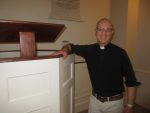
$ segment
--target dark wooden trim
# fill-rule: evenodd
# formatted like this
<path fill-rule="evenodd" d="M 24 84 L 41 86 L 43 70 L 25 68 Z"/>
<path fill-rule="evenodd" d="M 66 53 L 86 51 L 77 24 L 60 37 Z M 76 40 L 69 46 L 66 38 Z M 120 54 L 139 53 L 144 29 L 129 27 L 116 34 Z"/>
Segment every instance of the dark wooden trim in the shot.
<path fill-rule="evenodd" d="M 61 55 L 54 56 L 50 55 L 43 55 L 45 56 L 40 56 L 29 58 L 16 57 L 10 58 L 0 58 L 0 63 L 8 62 L 12 62 L 23 61 L 33 60 L 46 59 L 59 58 L 63 56 Z"/>
<path fill-rule="evenodd" d="M 9 58 L 0 58 L 0 63 L 5 62 L 9 62 L 22 61 L 31 60 L 44 59 L 45 58 L 46 59 L 51 58 L 55 58 L 64 57 L 62 55 L 56 56 L 55 57 L 50 55 L 46 55 L 42 56 L 38 56 L 31 58 L 23 58 L 19 57 Z M 0 53 L 3 52 L 20 52 L 20 50 L 7 50 L 3 51 L 0 51 Z M 40 49 L 38 50 L 35 51 L 59 51 L 57 50 L 43 49 Z M 85 61 L 80 61 L 82 62 L 75 62 L 73 63 L 78 64 L 87 63 Z"/>
<path fill-rule="evenodd" d="M 84 61 L 80 62 L 75 62 L 75 64 L 87 63 Z"/>
<path fill-rule="evenodd" d="M 4 51 L 0 50 L 0 52 L 20 52 L 20 50 L 2 50 Z M 53 50 L 47 49 L 46 49 L 39 49 L 35 51 L 59 51 L 54 49 Z"/>
<path fill-rule="evenodd" d="M 36 55 L 36 48 L 35 37 L 35 33 L 33 32 L 22 32 L 18 33 L 20 34 L 20 47 L 21 53 L 20 51 L 20 56 L 24 58 L 33 57 L 37 56 Z"/>
<path fill-rule="evenodd" d="M 63 24 L 46 23 L 38 22 L 19 21 L 11 20 L 0 20 L 0 43 L 17 43 L 21 42 L 19 40 L 19 32 L 35 32 L 36 42 L 55 42 L 59 36 L 65 29 L 65 25 Z"/>
<path fill-rule="evenodd" d="M 4 51 L 0 50 L 0 53 L 7 52 L 20 52 L 20 50 L 2 50 Z"/>

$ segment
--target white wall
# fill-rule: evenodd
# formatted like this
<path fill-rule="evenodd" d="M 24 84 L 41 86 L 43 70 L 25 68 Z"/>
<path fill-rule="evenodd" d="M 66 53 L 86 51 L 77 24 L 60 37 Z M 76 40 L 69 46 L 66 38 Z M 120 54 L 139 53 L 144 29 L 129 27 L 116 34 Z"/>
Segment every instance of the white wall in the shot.
<path fill-rule="evenodd" d="M 150 41 L 149 36 L 150 38 L 150 24 L 149 19 L 150 21 L 150 15 L 148 11 L 150 10 L 150 1 L 148 0 L 128 0 L 128 27 L 126 41 L 126 47 L 128 51 L 134 65 L 135 73 L 137 77 L 137 78 L 142 84 L 138 89 L 137 98 L 136 103 L 150 109 L 150 99 L 149 94 L 150 96 L 150 90 L 148 90 L 150 85 L 150 60 L 149 62 L 150 53 L 149 51 L 150 47 L 149 43 Z"/>
<path fill-rule="evenodd" d="M 150 36 L 150 12 L 149 14 L 150 8 L 150 0 L 140 0 L 139 5 L 138 23 L 137 28 L 137 38 L 136 42 L 135 57 L 135 65 L 136 73 L 138 77 L 138 78 L 142 83 L 141 87 L 139 88 L 137 102 L 145 107 L 150 109 L 150 92 L 149 88 L 150 84 L 150 59 L 149 61 L 150 55 Z"/>
<path fill-rule="evenodd" d="M 96 22 L 102 17 L 109 17 L 109 13 L 110 9 L 109 10 L 110 4 L 110 0 L 80 0 L 80 11 L 81 17 L 83 21 L 81 22 L 71 21 L 59 20 L 49 19 L 49 17 L 51 10 L 51 0 L 0 0 L 0 19 L 14 20 L 33 21 L 37 22 L 56 23 L 65 24 L 66 28 L 66 29 L 56 42 L 54 44 L 50 43 L 39 43 L 38 46 L 39 49 L 60 49 L 62 45 L 62 40 L 67 40 L 74 43 L 83 44 L 91 43 L 95 42 L 95 35 L 94 31 Z M 82 64 L 75 64 L 75 77 L 76 81 L 75 88 L 75 103 L 76 111 L 80 111 L 88 108 L 88 98 L 91 92 L 91 88 L 85 63 Z M 19 44 L 0 44 L 0 50 L 14 50 L 19 49 Z M 76 61 L 82 61 L 84 60 L 76 56 Z"/>
<path fill-rule="evenodd" d="M 140 0 L 139 13 L 138 23 L 137 30 L 137 34 L 136 49 L 136 68 L 147 71 L 150 70 L 150 59 L 149 61 L 150 55 L 150 51 L 149 53 L 150 47 L 150 37 L 149 39 L 150 35 L 150 15 L 148 11 L 150 11 L 150 0 Z"/>
<path fill-rule="evenodd" d="M 94 1 L 88 0 L 81 0 L 80 3 L 81 12 L 80 12 L 83 22 L 69 21 L 59 20 L 49 19 L 49 17 L 51 10 L 51 0 L 5 0 L 0 0 L 0 19 L 18 20 L 31 21 L 41 22 L 56 23 L 65 24 L 66 28 L 66 29 L 60 37 L 56 42 L 55 44 L 46 43 L 42 44 L 38 44 L 38 48 L 49 49 L 51 48 L 60 49 L 63 40 L 68 40 L 72 42 L 79 43 L 91 43 L 95 41 L 94 33 L 95 25 L 98 19 L 104 16 L 108 17 L 109 15 L 109 0 L 92 0 Z M 7 45 L 2 47 L 4 47 L 3 49 L 7 48 L 11 49 L 15 49 L 19 47 L 18 46 L 14 44 L 12 45 Z"/>
<path fill-rule="evenodd" d="M 112 42 L 123 48 L 125 48 L 125 43 L 127 28 L 127 19 L 128 11 L 127 13 L 128 9 L 128 0 L 111 0 L 110 11 L 110 17 L 114 25 L 115 29 L 115 34 Z"/>
<path fill-rule="evenodd" d="M 126 49 L 132 62 L 135 72 L 137 78 L 142 84 L 138 89 L 136 103 L 150 109 L 150 96 L 149 98 L 150 92 L 149 88 L 150 84 L 150 59 L 149 61 L 150 54 L 149 49 L 150 51 L 150 44 L 149 46 L 150 38 L 150 21 L 149 23 L 150 17 L 150 12 L 149 14 L 150 8 L 150 0 L 113 0 L 111 3 L 111 9 L 110 14 L 111 12 L 111 18 L 114 24 L 115 24 L 116 32 L 113 42 L 122 47 Z"/>

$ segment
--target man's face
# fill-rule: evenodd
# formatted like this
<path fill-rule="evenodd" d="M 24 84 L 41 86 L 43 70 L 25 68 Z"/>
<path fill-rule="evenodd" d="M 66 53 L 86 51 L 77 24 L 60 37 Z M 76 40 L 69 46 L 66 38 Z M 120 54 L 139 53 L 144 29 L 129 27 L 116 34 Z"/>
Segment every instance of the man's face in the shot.
<path fill-rule="evenodd" d="M 109 21 L 105 20 L 100 21 L 97 25 L 96 32 L 96 37 L 97 41 L 99 44 L 104 46 L 111 42 L 113 36 L 114 30 L 112 25 Z"/>

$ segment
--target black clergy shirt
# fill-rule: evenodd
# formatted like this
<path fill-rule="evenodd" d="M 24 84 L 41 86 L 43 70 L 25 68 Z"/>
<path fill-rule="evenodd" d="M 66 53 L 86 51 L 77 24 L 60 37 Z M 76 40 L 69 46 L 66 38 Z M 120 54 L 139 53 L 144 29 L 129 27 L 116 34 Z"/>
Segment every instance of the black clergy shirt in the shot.
<path fill-rule="evenodd" d="M 134 72 L 131 63 L 127 54 L 125 50 L 115 45 L 110 43 L 111 44 L 106 45 L 104 49 L 100 49 L 100 47 L 98 43 L 94 44 L 88 45 L 76 45 L 70 44 L 71 46 L 71 53 L 74 53 L 84 58 L 87 64 L 88 69 L 92 85 L 93 91 L 98 94 L 102 96 L 111 96 L 122 93 L 125 89 L 124 86 L 124 82 L 127 87 L 132 87 L 137 86 L 139 85 L 134 74 Z"/>

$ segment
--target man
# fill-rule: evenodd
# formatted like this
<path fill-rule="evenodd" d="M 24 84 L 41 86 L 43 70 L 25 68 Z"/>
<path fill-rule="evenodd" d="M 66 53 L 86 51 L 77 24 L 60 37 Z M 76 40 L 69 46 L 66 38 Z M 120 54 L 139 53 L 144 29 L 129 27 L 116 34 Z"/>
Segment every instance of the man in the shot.
<path fill-rule="evenodd" d="M 90 99 L 89 109 L 89 113 L 133 113 L 134 109 L 133 108 L 135 101 L 137 89 L 137 87 L 139 84 L 136 80 L 132 66 L 128 56 L 125 50 L 111 43 L 114 33 L 114 27 L 110 20 L 106 18 L 101 18 L 98 22 L 96 26 L 96 35 L 97 43 L 88 45 L 76 45 L 70 44 L 66 45 L 59 51 L 53 54 L 53 55 L 57 55 L 62 54 L 65 58 L 70 53 L 74 53 L 84 58 L 87 64 L 88 69 L 93 90 Z M 127 93 L 127 103 L 125 107 L 124 108 L 123 99 L 123 92 L 125 91 L 124 84 L 124 80 L 126 85 Z"/>

